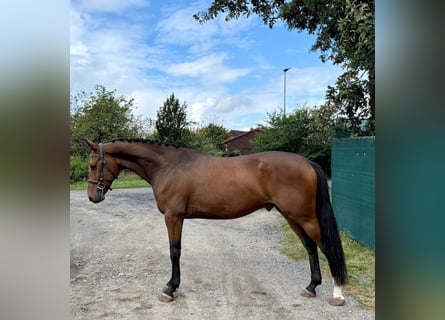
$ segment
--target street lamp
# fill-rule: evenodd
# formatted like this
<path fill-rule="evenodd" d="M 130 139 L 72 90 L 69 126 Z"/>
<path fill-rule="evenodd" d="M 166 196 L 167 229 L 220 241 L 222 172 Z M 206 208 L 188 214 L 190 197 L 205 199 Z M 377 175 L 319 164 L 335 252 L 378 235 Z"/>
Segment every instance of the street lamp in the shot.
<path fill-rule="evenodd" d="M 292 67 L 288 67 L 284 69 L 283 68 L 284 76 L 284 111 L 283 109 L 284 113 L 284 116 L 286 116 L 286 76 L 287 70 L 288 72 L 291 68 Z"/>

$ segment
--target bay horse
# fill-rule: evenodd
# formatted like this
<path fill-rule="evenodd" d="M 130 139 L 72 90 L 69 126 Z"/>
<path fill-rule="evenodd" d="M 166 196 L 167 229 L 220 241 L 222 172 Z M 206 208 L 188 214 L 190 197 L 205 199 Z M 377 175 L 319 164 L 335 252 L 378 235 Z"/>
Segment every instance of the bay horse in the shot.
<path fill-rule="evenodd" d="M 316 297 L 316 287 L 322 283 L 317 246 L 327 258 L 334 284 L 333 296 L 329 300 L 330 305 L 342 305 L 346 302 L 342 292 L 342 286 L 346 283 L 347 275 L 343 250 L 329 196 L 329 192 L 326 178 L 320 166 L 297 154 L 273 151 L 228 158 L 215 157 L 191 148 L 179 147 L 145 139 L 117 139 L 110 142 L 96 144 L 90 141 L 86 141 L 91 149 L 89 175 L 87 193 L 90 201 L 97 203 L 103 201 L 114 180 L 122 169 L 131 170 L 149 183 L 152 187 L 159 210 L 164 216 L 168 232 L 172 270 L 171 277 L 162 293 L 162 301 L 172 301 L 180 283 L 180 271 L 181 237 L 184 219 L 200 218 L 211 219 L 230 219 L 242 217 L 262 208 L 269 210 L 275 207 L 284 217 L 304 245 L 309 257 L 311 276 L 310 284 L 300 293 L 307 297 Z"/>

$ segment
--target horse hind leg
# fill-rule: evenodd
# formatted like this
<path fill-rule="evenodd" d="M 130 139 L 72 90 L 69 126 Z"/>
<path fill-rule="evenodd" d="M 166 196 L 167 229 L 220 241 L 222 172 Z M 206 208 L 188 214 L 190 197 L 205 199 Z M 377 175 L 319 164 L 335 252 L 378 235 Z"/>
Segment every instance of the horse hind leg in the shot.
<path fill-rule="evenodd" d="M 310 266 L 311 274 L 311 280 L 309 284 L 300 294 L 305 297 L 316 297 L 316 287 L 321 284 L 322 280 L 319 263 L 319 259 L 317 245 L 300 226 L 292 221 L 288 220 L 290 226 L 300 239 L 304 246 L 308 254 Z"/>
<path fill-rule="evenodd" d="M 311 281 L 309 285 L 301 292 L 301 295 L 307 297 L 312 297 L 316 296 L 315 288 L 322 283 L 322 278 L 320 270 L 319 261 L 318 251 L 316 243 L 303 231 L 304 238 L 303 243 L 308 253 L 310 265 L 311 273 Z"/>
<path fill-rule="evenodd" d="M 335 250 L 335 247 L 341 247 L 341 243 L 337 243 L 340 241 L 336 233 L 333 238 L 335 239 L 334 243 L 320 240 L 322 239 L 319 225 L 315 220 L 310 223 L 302 224 L 302 228 L 307 236 L 312 239 L 314 243 L 316 243 L 327 259 L 328 263 L 333 279 L 334 287 L 333 294 L 328 303 L 334 306 L 341 306 L 345 304 L 345 299 L 342 291 L 342 287 L 345 283 L 344 262 L 343 251 Z"/>
<path fill-rule="evenodd" d="M 331 252 L 329 251 L 324 248 L 322 249 L 321 249 L 323 253 L 326 257 L 333 277 L 333 283 L 334 287 L 333 291 L 333 295 L 329 300 L 329 304 L 333 306 L 341 306 L 345 304 L 345 298 L 342 291 L 342 287 L 345 282 L 339 283 L 337 276 L 336 278 L 337 270 L 336 272 L 337 265 L 336 267 L 336 262 L 338 258 L 333 258 Z"/>

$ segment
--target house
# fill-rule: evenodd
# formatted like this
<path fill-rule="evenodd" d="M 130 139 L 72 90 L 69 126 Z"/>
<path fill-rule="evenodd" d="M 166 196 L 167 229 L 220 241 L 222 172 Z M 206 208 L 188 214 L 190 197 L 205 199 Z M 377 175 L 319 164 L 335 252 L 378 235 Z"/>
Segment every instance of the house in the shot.
<path fill-rule="evenodd" d="M 240 155 L 244 155 L 254 153 L 254 151 L 250 141 L 254 139 L 257 133 L 264 130 L 260 128 L 256 128 L 249 131 L 245 131 L 231 130 L 230 132 L 232 136 L 227 139 L 223 141 L 226 147 L 226 153 L 229 155 L 239 152 Z"/>

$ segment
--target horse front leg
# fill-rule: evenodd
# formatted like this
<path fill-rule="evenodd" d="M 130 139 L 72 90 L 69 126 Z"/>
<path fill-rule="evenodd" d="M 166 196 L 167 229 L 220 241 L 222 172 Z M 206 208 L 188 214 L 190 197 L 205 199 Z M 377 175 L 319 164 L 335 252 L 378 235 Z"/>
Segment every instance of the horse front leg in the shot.
<path fill-rule="evenodd" d="M 165 302 L 171 302 L 174 298 L 173 293 L 176 291 L 180 284 L 180 266 L 181 244 L 181 239 L 183 223 L 183 219 L 184 218 L 169 214 L 165 214 L 165 222 L 168 230 L 170 249 L 170 255 L 172 267 L 172 273 L 171 278 L 166 285 L 166 287 L 163 291 L 161 298 L 161 300 Z"/>

